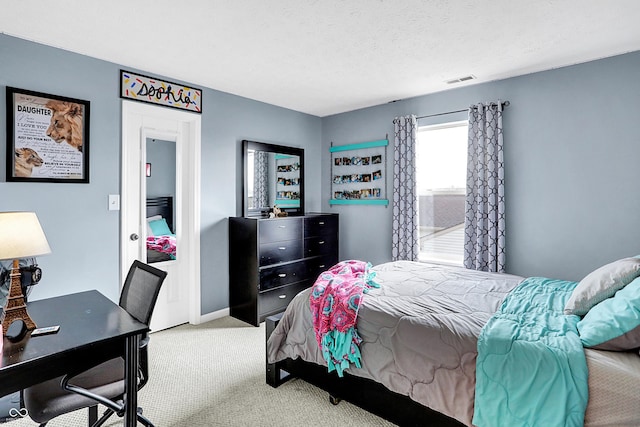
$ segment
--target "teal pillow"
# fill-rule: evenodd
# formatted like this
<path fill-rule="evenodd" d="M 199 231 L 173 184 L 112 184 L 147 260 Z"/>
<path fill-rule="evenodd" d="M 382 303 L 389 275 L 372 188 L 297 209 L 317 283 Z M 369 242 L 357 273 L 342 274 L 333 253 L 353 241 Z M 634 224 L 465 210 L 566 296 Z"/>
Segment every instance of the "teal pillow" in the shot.
<path fill-rule="evenodd" d="M 636 279 L 622 289 L 616 292 L 614 296 L 603 301 L 591 308 L 582 320 L 578 322 L 577 326 L 583 346 L 598 349 L 620 351 L 640 348 L 640 277 Z"/>
<path fill-rule="evenodd" d="M 159 219 L 151 221 L 148 223 L 154 236 L 171 235 L 173 234 L 164 218 Z"/>

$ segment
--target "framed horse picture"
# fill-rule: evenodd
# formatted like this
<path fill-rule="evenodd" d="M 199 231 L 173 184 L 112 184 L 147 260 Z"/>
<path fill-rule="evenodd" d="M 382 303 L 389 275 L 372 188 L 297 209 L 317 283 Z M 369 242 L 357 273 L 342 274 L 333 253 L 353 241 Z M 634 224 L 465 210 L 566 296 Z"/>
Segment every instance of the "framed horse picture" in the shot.
<path fill-rule="evenodd" d="M 89 183 L 89 121 L 90 103 L 87 101 L 15 88 L 6 87 L 7 115 L 7 157 L 6 180 L 16 182 Z"/>

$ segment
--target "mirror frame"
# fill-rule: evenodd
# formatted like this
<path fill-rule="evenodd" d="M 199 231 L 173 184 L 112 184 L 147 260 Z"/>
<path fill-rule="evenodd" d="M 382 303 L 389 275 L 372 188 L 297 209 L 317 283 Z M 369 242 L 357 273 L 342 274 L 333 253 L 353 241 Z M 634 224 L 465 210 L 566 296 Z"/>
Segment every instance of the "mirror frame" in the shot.
<path fill-rule="evenodd" d="M 261 142 L 248 140 L 242 140 L 243 148 L 243 178 L 242 201 L 242 208 L 243 216 L 248 217 L 267 217 L 272 207 L 253 209 L 249 209 L 247 200 L 248 198 L 248 150 L 255 150 L 295 156 L 299 156 L 300 162 L 300 206 L 293 208 L 282 208 L 289 216 L 297 216 L 304 215 L 305 209 L 305 201 L 304 184 L 305 180 L 304 173 L 304 149 Z"/>

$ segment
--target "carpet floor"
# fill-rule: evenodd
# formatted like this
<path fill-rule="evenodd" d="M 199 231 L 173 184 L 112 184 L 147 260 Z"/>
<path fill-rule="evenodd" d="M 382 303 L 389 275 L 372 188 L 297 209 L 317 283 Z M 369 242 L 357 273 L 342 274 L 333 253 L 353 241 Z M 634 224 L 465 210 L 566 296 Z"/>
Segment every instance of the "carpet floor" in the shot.
<path fill-rule="evenodd" d="M 388 422 L 346 402 L 334 406 L 329 401 L 327 393 L 299 379 L 294 379 L 275 389 L 265 384 L 265 360 L 264 323 L 257 329 L 229 316 L 196 326 L 184 325 L 152 334 L 149 348 L 150 364 L 150 380 L 140 392 L 138 400 L 146 416 L 158 427 L 235 426 L 303 426 L 307 425 L 342 426 L 394 426 Z M 87 410 L 81 410 L 53 419 L 46 427 L 85 427 L 87 423 Z M 33 427 L 36 423 L 27 418 L 9 422 L 10 427 Z M 121 426 L 123 421 L 115 416 L 105 426 Z"/>

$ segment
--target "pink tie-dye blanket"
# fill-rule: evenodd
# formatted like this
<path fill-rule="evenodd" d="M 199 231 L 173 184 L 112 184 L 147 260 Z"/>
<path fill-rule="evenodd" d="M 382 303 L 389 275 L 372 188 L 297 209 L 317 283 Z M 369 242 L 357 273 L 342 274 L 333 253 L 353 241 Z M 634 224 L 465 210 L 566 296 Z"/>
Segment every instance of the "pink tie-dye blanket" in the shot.
<path fill-rule="evenodd" d="M 371 272 L 371 264 L 362 261 L 351 260 L 341 262 L 321 274 L 313 285 L 310 296 L 310 305 L 316 339 L 328 366 L 329 373 L 336 369 L 338 376 L 342 377 L 344 369 L 348 368 L 352 362 L 356 367 L 361 367 L 359 345 L 362 340 L 356 331 L 356 323 L 358 311 L 363 294 L 368 292 L 371 287 L 380 287 L 374 280 L 375 272 Z"/>
<path fill-rule="evenodd" d="M 154 250 L 160 252 L 165 253 L 170 255 L 171 259 L 176 259 L 176 240 L 175 236 L 169 235 L 164 235 L 160 236 L 148 236 L 146 240 L 146 245 L 148 249 Z"/>

